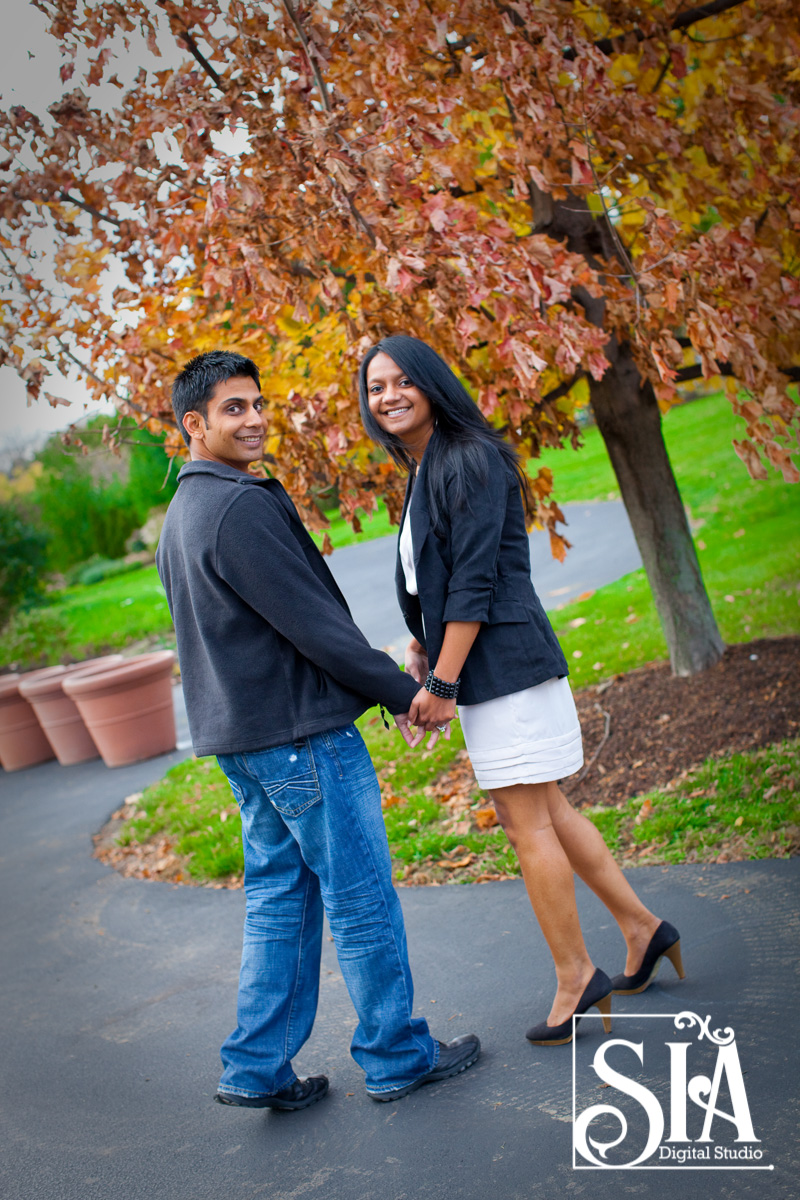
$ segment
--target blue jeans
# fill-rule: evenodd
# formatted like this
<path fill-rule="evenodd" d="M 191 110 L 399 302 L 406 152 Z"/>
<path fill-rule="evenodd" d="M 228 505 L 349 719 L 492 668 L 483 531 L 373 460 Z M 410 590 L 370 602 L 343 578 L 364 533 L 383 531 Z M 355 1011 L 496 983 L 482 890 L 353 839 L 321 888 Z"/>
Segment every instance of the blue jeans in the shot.
<path fill-rule="evenodd" d="M 424 1019 L 412 1019 L 413 992 L 401 906 L 391 881 L 391 865 L 376 774 L 360 733 L 351 725 L 263 751 L 218 756 L 241 810 L 245 871 L 246 912 L 236 1028 L 220 1049 L 224 1069 L 219 1089 L 244 1096 L 270 1095 L 296 1079 L 291 1060 L 311 1034 L 318 1001 L 323 908 L 327 914 L 341 970 L 359 1019 L 351 1045 L 352 1055 L 365 1072 L 367 1090 L 378 1093 L 403 1086 L 431 1070 L 439 1054 Z"/>

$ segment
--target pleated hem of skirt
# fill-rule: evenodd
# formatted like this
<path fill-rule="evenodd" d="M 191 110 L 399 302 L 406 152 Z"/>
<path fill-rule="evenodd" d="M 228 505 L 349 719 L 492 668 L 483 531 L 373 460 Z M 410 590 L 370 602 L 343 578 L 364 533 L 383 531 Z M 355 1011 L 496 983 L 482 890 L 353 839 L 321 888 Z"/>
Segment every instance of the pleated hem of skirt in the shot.
<path fill-rule="evenodd" d="M 584 761 L 580 730 L 571 735 L 566 743 L 558 746 L 515 747 L 487 754 L 470 755 L 472 766 L 479 784 L 484 789 L 527 783 L 548 782 L 568 777 L 580 769 Z M 558 742 L 563 739 L 551 739 Z"/>
<path fill-rule="evenodd" d="M 501 771 L 489 772 L 475 771 L 477 782 L 482 789 L 489 791 L 496 788 L 547 782 L 555 782 L 567 778 L 577 772 L 583 765 L 583 755 L 572 761 L 565 761 L 545 767 L 541 764 L 515 767 L 512 771 Z"/>
<path fill-rule="evenodd" d="M 490 748 L 480 748 L 476 746 L 474 738 L 466 737 L 467 750 L 473 765 L 479 764 L 491 767 L 521 760 L 535 761 L 542 759 L 569 757 L 575 753 L 576 748 L 582 747 L 581 727 L 577 725 L 566 732 L 547 739 L 537 738 L 505 744 Z"/>

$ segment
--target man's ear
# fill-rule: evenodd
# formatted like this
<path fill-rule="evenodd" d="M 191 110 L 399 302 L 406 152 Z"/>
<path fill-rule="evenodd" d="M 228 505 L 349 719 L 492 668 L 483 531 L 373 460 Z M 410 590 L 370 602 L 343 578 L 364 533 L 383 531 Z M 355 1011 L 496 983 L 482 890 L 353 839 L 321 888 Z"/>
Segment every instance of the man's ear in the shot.
<path fill-rule="evenodd" d="M 195 411 L 188 411 L 183 418 L 183 426 L 190 438 L 196 438 L 203 441 L 206 427 L 206 423 L 201 414 Z"/>

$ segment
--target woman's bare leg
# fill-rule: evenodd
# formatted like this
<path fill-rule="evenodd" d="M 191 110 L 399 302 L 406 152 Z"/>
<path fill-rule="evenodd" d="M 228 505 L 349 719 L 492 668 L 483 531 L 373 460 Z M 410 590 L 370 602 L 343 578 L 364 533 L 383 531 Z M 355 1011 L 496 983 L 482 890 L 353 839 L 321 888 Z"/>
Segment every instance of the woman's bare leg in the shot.
<path fill-rule="evenodd" d="M 646 949 L 660 921 L 640 900 L 612 856 L 599 831 L 585 816 L 573 809 L 556 783 L 549 783 L 548 788 L 548 806 L 553 827 L 573 870 L 606 906 L 619 925 L 627 946 L 626 974 L 632 974 L 639 969 Z"/>
<path fill-rule="evenodd" d="M 547 1021 L 556 1026 L 570 1017 L 595 969 L 585 947 L 579 921 L 574 890 L 573 868 L 552 822 L 548 792 L 549 784 L 528 784 L 495 789 L 491 794 L 500 821 L 518 857 L 529 898 L 553 958 L 557 977 L 557 991 Z"/>
<path fill-rule="evenodd" d="M 584 816 L 572 808 L 555 782 L 496 789 L 491 793 L 498 816 L 518 856 L 529 897 L 554 959 L 560 991 L 569 992 L 570 964 L 583 954 L 584 966 L 591 962 L 585 949 L 577 915 L 571 872 L 575 872 L 607 907 L 619 925 L 627 946 L 625 973 L 632 974 L 639 969 L 647 946 L 659 924 L 659 918 L 650 912 L 637 896 L 613 858 L 597 828 Z M 555 852 L 549 839 L 555 835 L 563 855 Z M 564 869 L 563 858 L 569 865 L 569 884 Z M 552 1015 L 550 1024 L 558 1023 Z M 559 913 L 563 924 L 559 929 Z"/>

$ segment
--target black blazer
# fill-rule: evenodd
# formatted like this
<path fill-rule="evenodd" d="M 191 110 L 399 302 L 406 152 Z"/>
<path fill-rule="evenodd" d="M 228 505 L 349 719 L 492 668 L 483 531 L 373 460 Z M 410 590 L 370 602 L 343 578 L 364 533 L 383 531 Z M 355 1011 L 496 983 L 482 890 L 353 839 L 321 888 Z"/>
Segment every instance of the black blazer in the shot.
<path fill-rule="evenodd" d="M 442 645 L 447 621 L 481 621 L 481 628 L 462 670 L 459 702 L 466 704 L 480 703 L 569 673 L 566 659 L 531 582 L 529 545 L 519 483 L 498 450 L 488 446 L 489 468 L 487 481 L 473 480 L 466 506 L 446 512 L 446 527 L 441 537 L 433 531 L 426 490 L 426 456 L 422 460 L 416 476 L 409 477 L 403 509 L 403 521 L 413 494 L 410 518 L 418 596 L 408 594 L 398 546 L 396 573 L 397 597 L 409 630 L 426 647 L 430 665 L 434 670 Z"/>

